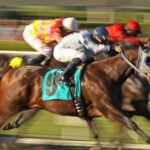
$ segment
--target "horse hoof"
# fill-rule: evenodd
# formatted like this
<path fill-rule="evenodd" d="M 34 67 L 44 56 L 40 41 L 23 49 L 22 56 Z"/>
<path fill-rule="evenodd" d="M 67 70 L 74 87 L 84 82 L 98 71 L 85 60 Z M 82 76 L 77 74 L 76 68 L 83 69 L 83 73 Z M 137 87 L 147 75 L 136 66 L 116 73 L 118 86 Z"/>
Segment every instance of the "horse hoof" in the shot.
<path fill-rule="evenodd" d="M 91 147 L 90 150 L 103 150 L 99 147 Z"/>
<path fill-rule="evenodd" d="M 13 128 L 12 124 L 10 123 L 6 123 L 8 124 L 4 124 L 4 127 L 3 125 L 2 130 L 8 130 Z"/>
<path fill-rule="evenodd" d="M 147 143 L 149 143 L 150 145 L 150 137 L 147 141 Z"/>

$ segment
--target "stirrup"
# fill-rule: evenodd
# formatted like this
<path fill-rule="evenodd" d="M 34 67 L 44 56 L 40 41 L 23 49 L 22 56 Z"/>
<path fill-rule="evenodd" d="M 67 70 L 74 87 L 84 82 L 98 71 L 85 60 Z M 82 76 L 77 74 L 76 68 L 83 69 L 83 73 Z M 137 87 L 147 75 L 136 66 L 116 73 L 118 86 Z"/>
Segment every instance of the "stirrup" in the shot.
<path fill-rule="evenodd" d="M 67 85 L 70 83 L 70 79 L 66 79 L 62 76 L 58 81 L 60 84 Z"/>

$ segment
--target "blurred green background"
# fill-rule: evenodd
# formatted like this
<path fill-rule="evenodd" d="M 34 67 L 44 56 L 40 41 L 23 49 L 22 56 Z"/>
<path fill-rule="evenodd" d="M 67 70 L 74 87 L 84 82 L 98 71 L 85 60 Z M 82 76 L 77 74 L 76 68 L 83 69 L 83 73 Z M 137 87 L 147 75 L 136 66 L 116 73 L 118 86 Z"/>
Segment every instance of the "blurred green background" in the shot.
<path fill-rule="evenodd" d="M 37 19 L 45 19 L 61 17 L 75 17 L 78 19 L 81 29 L 87 29 L 91 30 L 97 26 L 100 25 L 108 26 L 117 23 L 125 24 L 128 21 L 133 20 L 138 22 L 141 24 L 143 32 L 139 37 L 145 39 L 150 38 L 150 1 L 146 0 L 132 0 L 128 1 L 116 0 L 55 0 L 32 0 L 28 1 L 22 0 L 0 0 L 0 50 L 7 50 L 30 51 L 35 51 L 24 42 L 22 37 L 22 33 L 24 26 Z M 8 131 L 1 131 L 0 134 L 8 134 L 28 136 L 41 137 L 45 137 L 62 139 L 83 140 L 93 140 L 90 132 L 85 122 L 79 119 L 79 118 L 59 116 L 45 111 L 40 111 L 33 119 L 26 124 L 19 128 Z M 99 130 L 100 137 L 100 141 L 116 141 L 132 143 L 144 143 L 143 139 L 142 139 L 135 133 L 127 129 L 123 129 L 121 133 L 117 131 L 112 121 L 102 118 L 96 118 L 95 121 Z M 150 136 L 150 123 L 142 117 L 134 117 L 133 120 L 135 120 L 140 127 Z M 13 121 L 16 118 L 12 118 Z"/>

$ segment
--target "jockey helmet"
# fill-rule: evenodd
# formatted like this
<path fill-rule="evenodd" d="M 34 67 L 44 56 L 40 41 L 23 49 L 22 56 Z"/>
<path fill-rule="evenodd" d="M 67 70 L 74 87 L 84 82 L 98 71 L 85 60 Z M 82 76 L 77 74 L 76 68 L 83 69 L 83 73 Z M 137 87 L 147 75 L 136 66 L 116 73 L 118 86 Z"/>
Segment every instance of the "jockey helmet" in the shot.
<path fill-rule="evenodd" d="M 105 43 L 111 40 L 109 38 L 109 34 L 108 31 L 104 28 L 106 27 L 100 26 L 99 26 L 95 28 L 93 32 L 93 37 L 100 43 Z"/>
<path fill-rule="evenodd" d="M 139 23 L 135 21 L 128 21 L 125 26 L 126 31 L 130 34 L 138 34 L 142 33 L 141 27 Z"/>
<path fill-rule="evenodd" d="M 16 68 L 21 66 L 23 61 L 23 58 L 19 57 L 15 57 L 10 61 L 9 66 L 13 68 Z"/>
<path fill-rule="evenodd" d="M 79 26 L 76 18 L 72 17 L 67 17 L 69 18 L 65 18 L 62 23 L 63 27 L 68 30 L 75 31 L 77 30 Z"/>

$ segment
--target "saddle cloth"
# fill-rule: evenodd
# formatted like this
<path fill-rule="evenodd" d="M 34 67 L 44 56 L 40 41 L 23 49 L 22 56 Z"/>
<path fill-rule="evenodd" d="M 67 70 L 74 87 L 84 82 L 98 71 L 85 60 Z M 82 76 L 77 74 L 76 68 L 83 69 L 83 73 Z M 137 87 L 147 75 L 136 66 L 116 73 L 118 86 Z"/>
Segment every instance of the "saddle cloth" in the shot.
<path fill-rule="evenodd" d="M 60 100 L 72 100 L 72 95 L 71 96 L 70 90 L 68 85 L 65 85 L 58 83 L 58 81 L 61 75 L 62 72 L 63 74 L 63 71 L 59 69 L 54 69 L 49 71 L 45 74 L 45 76 L 43 82 L 42 96 L 42 100 L 44 101 L 57 100 L 55 99 Z M 74 77 L 74 83 L 76 84 L 71 84 L 71 86 L 74 86 L 74 94 L 73 96 L 76 97 L 80 98 L 81 96 L 81 73 L 82 69 L 78 69 L 75 74 Z"/>

